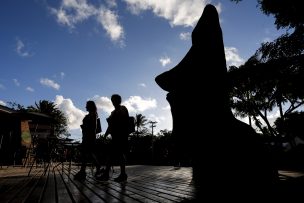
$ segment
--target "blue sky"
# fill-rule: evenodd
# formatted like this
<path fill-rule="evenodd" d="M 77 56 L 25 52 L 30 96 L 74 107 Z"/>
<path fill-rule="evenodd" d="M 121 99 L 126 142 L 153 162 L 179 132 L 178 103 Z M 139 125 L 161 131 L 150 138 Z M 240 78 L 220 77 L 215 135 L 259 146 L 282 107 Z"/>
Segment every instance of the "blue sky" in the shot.
<path fill-rule="evenodd" d="M 172 130 L 172 119 L 169 105 L 166 99 L 166 93 L 155 82 L 154 78 L 161 73 L 174 67 L 183 57 L 191 46 L 191 33 L 206 4 L 211 3 L 216 6 L 219 12 L 224 41 L 227 65 L 239 65 L 245 62 L 259 47 L 262 42 L 272 40 L 281 35 L 283 31 L 276 30 L 273 17 L 264 15 L 257 6 L 257 1 L 246 0 L 236 4 L 228 0 L 216 1 L 193 0 L 27 0 L 2 0 L 0 4 L 0 65 L 1 69 L 0 82 L 0 104 L 5 105 L 9 102 L 14 102 L 26 106 L 32 105 L 40 100 L 47 100 L 55 102 L 59 108 L 66 114 L 69 120 L 69 129 L 73 139 L 81 139 L 81 133 L 79 127 L 86 112 L 85 107 L 86 101 L 90 99 L 95 101 L 98 107 L 98 112 L 101 118 L 103 131 L 107 126 L 105 120 L 113 109 L 110 98 L 113 93 L 120 94 L 131 115 L 142 114 L 152 121 L 157 121 L 155 132 L 165 129 Z M 184 107 L 193 110 L 192 106 Z"/>

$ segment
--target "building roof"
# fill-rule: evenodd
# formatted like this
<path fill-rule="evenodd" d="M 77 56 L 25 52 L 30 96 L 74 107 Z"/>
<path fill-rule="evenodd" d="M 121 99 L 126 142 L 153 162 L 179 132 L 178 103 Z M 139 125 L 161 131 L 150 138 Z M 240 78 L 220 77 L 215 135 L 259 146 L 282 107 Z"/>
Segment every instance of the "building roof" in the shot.
<path fill-rule="evenodd" d="M 6 114 L 12 114 L 17 112 L 13 109 L 2 105 L 0 105 L 0 113 L 3 114 L 1 113 Z"/>
<path fill-rule="evenodd" d="M 53 120 L 54 119 L 50 116 L 42 113 L 37 112 L 33 112 L 19 111 L 13 109 L 2 105 L 0 105 L 0 115 L 2 115 L 2 118 L 5 118 L 5 116 L 19 118 L 17 119 L 32 120 L 38 122 L 49 122 Z"/>

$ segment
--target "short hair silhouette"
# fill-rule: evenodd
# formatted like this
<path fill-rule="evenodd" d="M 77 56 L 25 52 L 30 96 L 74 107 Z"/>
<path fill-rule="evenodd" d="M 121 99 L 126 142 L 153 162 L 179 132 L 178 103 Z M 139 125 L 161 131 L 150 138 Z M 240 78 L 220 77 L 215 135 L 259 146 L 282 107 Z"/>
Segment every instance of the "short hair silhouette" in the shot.
<path fill-rule="evenodd" d="M 122 100 L 121 96 L 117 94 L 113 94 L 111 97 L 111 100 L 115 107 L 115 105 L 117 105 L 121 104 Z"/>

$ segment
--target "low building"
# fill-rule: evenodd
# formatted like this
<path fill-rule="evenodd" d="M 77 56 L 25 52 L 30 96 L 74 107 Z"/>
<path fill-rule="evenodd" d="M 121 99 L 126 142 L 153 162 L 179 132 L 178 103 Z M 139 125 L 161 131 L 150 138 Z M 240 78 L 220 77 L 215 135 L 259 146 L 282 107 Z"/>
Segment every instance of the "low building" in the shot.
<path fill-rule="evenodd" d="M 33 147 L 35 140 L 42 139 L 47 139 L 53 136 L 53 132 L 52 119 L 50 116 L 40 113 L 35 112 L 17 111 L 2 105 L 0 105 L 0 166 L 4 165 L 21 164 L 23 159 L 26 155 L 26 149 Z"/>

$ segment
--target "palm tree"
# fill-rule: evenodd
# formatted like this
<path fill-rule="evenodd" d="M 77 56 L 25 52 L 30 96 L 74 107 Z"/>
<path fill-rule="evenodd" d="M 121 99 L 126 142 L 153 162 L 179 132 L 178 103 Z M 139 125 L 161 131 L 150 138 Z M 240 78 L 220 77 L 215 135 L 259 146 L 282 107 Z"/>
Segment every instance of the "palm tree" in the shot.
<path fill-rule="evenodd" d="M 147 123 L 148 119 L 147 121 L 146 117 L 141 114 L 136 114 L 135 119 L 136 133 L 137 137 L 139 134 L 139 130 L 143 128 Z"/>
<path fill-rule="evenodd" d="M 56 105 L 52 102 L 45 100 L 41 100 L 38 102 L 39 103 L 35 102 L 35 106 L 29 106 L 28 108 L 34 111 L 42 113 L 49 115 L 53 114 L 54 110 L 56 109 Z"/>

